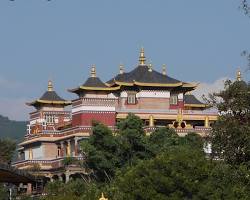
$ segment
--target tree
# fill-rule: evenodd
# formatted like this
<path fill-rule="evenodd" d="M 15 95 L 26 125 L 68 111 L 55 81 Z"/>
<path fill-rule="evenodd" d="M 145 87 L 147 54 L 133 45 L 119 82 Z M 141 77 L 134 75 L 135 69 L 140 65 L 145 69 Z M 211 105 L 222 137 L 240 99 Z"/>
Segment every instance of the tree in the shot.
<path fill-rule="evenodd" d="M 5 200 L 3 199 L 8 199 L 8 192 L 6 187 L 4 187 L 4 185 L 0 183 L 0 199 Z"/>
<path fill-rule="evenodd" d="M 83 153 L 86 157 L 86 163 L 88 168 L 92 170 L 96 179 L 102 182 L 108 181 L 112 180 L 111 179 L 115 174 L 115 169 L 119 164 L 119 162 L 117 156 L 118 143 L 115 137 L 110 129 L 104 125 L 99 123 L 95 123 L 94 125 L 93 123 L 93 133 L 90 137 L 89 140 L 83 141 L 81 144 L 81 148 Z"/>
<path fill-rule="evenodd" d="M 250 188 L 249 186 L 250 182 L 245 171 L 234 170 L 229 166 L 216 161 L 211 161 L 205 158 L 205 154 L 201 151 L 188 145 L 179 145 L 171 148 L 152 159 L 142 161 L 137 165 L 128 169 L 126 173 L 120 173 L 117 177 L 109 191 L 110 196 L 114 199 L 118 200 L 122 199 L 145 200 L 152 200 L 156 199 L 160 200 L 175 199 L 208 199 L 247 199 L 249 196 Z"/>
<path fill-rule="evenodd" d="M 118 123 L 118 127 L 117 140 L 119 143 L 119 149 L 118 154 L 121 164 L 121 166 L 126 166 L 126 165 L 130 166 L 134 164 L 139 160 L 137 159 L 147 159 L 151 157 L 151 154 L 147 139 L 146 133 L 143 129 L 143 123 L 141 119 L 137 116 L 133 114 L 129 113 L 126 119 Z"/>
<path fill-rule="evenodd" d="M 225 84 L 225 89 L 219 93 L 211 96 L 212 101 L 210 101 L 213 105 L 218 108 L 220 115 L 217 120 L 213 127 L 212 136 L 212 146 L 213 156 L 221 159 L 226 161 L 227 163 L 235 165 L 243 164 L 247 164 L 247 162 L 250 167 L 250 101 L 250 86 L 243 81 L 234 81 L 236 82 L 227 81 Z"/>
<path fill-rule="evenodd" d="M 16 143 L 13 141 L 9 139 L 0 139 L 0 164 L 1 162 L 4 163 L 10 163 L 13 156 L 15 152 L 16 147 Z"/>
<path fill-rule="evenodd" d="M 136 166 L 127 171 L 127 173 L 118 177 L 117 182 L 114 184 L 117 185 L 117 189 L 119 195 L 114 194 L 114 199 L 129 199 L 140 200 L 149 199 L 160 199 L 158 200 L 168 199 L 167 197 L 174 199 L 191 199 L 195 191 L 199 185 L 202 180 L 206 178 L 206 176 L 202 177 L 201 175 L 205 165 L 206 161 L 203 156 L 199 156 L 200 152 L 193 152 L 186 150 L 188 149 L 177 147 L 179 148 L 173 148 L 151 160 L 147 161 L 142 161 Z"/>

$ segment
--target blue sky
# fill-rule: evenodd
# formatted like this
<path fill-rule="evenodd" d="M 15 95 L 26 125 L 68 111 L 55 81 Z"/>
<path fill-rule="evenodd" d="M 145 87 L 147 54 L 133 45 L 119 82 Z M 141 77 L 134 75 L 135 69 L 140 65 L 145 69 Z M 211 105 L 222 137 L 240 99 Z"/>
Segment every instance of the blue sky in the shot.
<path fill-rule="evenodd" d="M 216 87 L 215 82 L 225 77 L 235 77 L 235 72 L 239 65 L 243 72 L 246 67 L 246 60 L 240 55 L 242 51 L 250 49 L 250 18 L 244 15 L 239 8 L 240 0 L 183 0 L 179 1 L 169 0 L 125 0 L 52 0 L 48 2 L 44 0 L 14 0 L 16 1 L 0 0 L 0 88 L 1 92 L 0 101 L 0 113 L 18 120 L 28 118 L 28 110 L 24 103 L 40 96 L 46 89 L 48 79 L 52 79 L 59 94 L 69 100 L 76 97 L 65 90 L 74 87 L 84 82 L 89 75 L 90 65 L 95 64 L 97 68 L 97 74 L 102 80 L 106 81 L 118 72 L 119 63 L 124 63 L 126 72 L 136 67 L 140 46 L 144 47 L 148 61 L 152 62 L 155 69 L 160 70 L 163 63 L 167 64 L 167 74 L 180 80 L 200 82 L 204 85 Z M 244 74 L 244 79 L 249 80 L 249 72 Z"/>

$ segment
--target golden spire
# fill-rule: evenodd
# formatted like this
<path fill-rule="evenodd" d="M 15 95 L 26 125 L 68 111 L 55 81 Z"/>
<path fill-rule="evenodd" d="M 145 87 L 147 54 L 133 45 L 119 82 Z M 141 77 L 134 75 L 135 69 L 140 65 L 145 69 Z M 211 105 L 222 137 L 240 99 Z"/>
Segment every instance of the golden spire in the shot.
<path fill-rule="evenodd" d="M 162 69 L 162 74 L 165 75 L 166 75 L 166 64 L 163 64 Z"/>
<path fill-rule="evenodd" d="M 241 71 L 239 70 L 238 69 L 236 79 L 237 81 L 241 81 L 242 80 Z"/>
<path fill-rule="evenodd" d="M 92 65 L 91 70 L 91 77 L 96 77 L 96 69 L 95 65 Z"/>
<path fill-rule="evenodd" d="M 150 62 L 148 69 L 149 72 L 152 72 L 152 68 L 153 68 L 151 63 Z"/>
<path fill-rule="evenodd" d="M 145 65 L 146 58 L 145 57 L 144 52 L 144 48 L 142 47 L 140 52 L 139 63 L 141 65 Z"/>
<path fill-rule="evenodd" d="M 51 80 L 49 80 L 48 83 L 48 91 L 53 91 L 53 85 Z"/>
<path fill-rule="evenodd" d="M 101 198 L 98 199 L 100 200 L 108 200 L 108 198 L 105 198 L 103 192 Z"/>
<path fill-rule="evenodd" d="M 120 64 L 119 68 L 120 74 L 123 74 L 124 72 L 124 65 L 122 64 Z"/>

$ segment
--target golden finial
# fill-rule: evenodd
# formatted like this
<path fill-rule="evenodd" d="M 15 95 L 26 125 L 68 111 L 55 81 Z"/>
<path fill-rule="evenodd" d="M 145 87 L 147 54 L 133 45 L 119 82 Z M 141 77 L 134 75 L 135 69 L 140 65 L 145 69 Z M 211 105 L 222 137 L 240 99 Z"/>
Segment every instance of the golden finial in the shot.
<path fill-rule="evenodd" d="M 48 83 L 48 91 L 53 91 L 53 85 L 51 80 L 49 80 Z"/>
<path fill-rule="evenodd" d="M 239 70 L 238 69 L 236 79 L 237 81 L 241 81 L 242 79 L 241 75 L 241 71 Z"/>
<path fill-rule="evenodd" d="M 145 57 L 144 52 L 144 48 L 142 47 L 140 52 L 139 63 L 141 65 L 145 65 L 146 58 Z"/>
<path fill-rule="evenodd" d="M 92 65 L 91 70 L 91 77 L 96 77 L 96 69 L 95 65 Z"/>
<path fill-rule="evenodd" d="M 119 68 L 120 74 L 123 74 L 124 72 L 124 65 L 122 64 L 120 64 Z"/>
<path fill-rule="evenodd" d="M 153 68 L 151 63 L 150 62 L 148 69 L 149 72 L 152 72 L 152 68 Z"/>
<path fill-rule="evenodd" d="M 165 75 L 166 75 L 166 64 L 163 64 L 162 69 L 162 74 Z"/>
<path fill-rule="evenodd" d="M 103 192 L 101 198 L 98 199 L 100 200 L 108 200 L 108 198 L 105 198 Z"/>

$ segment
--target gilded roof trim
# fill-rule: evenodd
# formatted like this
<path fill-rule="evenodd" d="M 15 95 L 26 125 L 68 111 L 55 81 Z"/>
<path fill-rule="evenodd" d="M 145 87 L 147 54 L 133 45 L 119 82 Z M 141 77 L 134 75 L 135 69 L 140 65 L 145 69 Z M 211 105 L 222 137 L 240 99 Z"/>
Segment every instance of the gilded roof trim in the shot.
<path fill-rule="evenodd" d="M 58 104 L 61 105 L 59 104 L 64 105 L 70 105 L 71 103 L 71 101 L 56 101 L 44 100 L 38 99 L 30 103 L 25 103 L 28 105 L 34 105 L 38 103 L 47 104 Z"/>
<path fill-rule="evenodd" d="M 206 107 L 206 104 L 184 104 L 185 107 L 204 107 L 202 108 Z"/>
<path fill-rule="evenodd" d="M 151 86 L 166 87 L 175 87 L 182 86 L 183 84 L 182 82 L 176 83 L 146 83 L 134 81 L 134 84 L 140 86 Z"/>
<path fill-rule="evenodd" d="M 100 87 L 92 87 L 80 86 L 79 89 L 88 90 L 97 90 L 106 91 L 104 90 L 109 91 L 119 90 L 120 88 L 120 86 L 114 87 L 106 87 L 108 88 Z"/>

